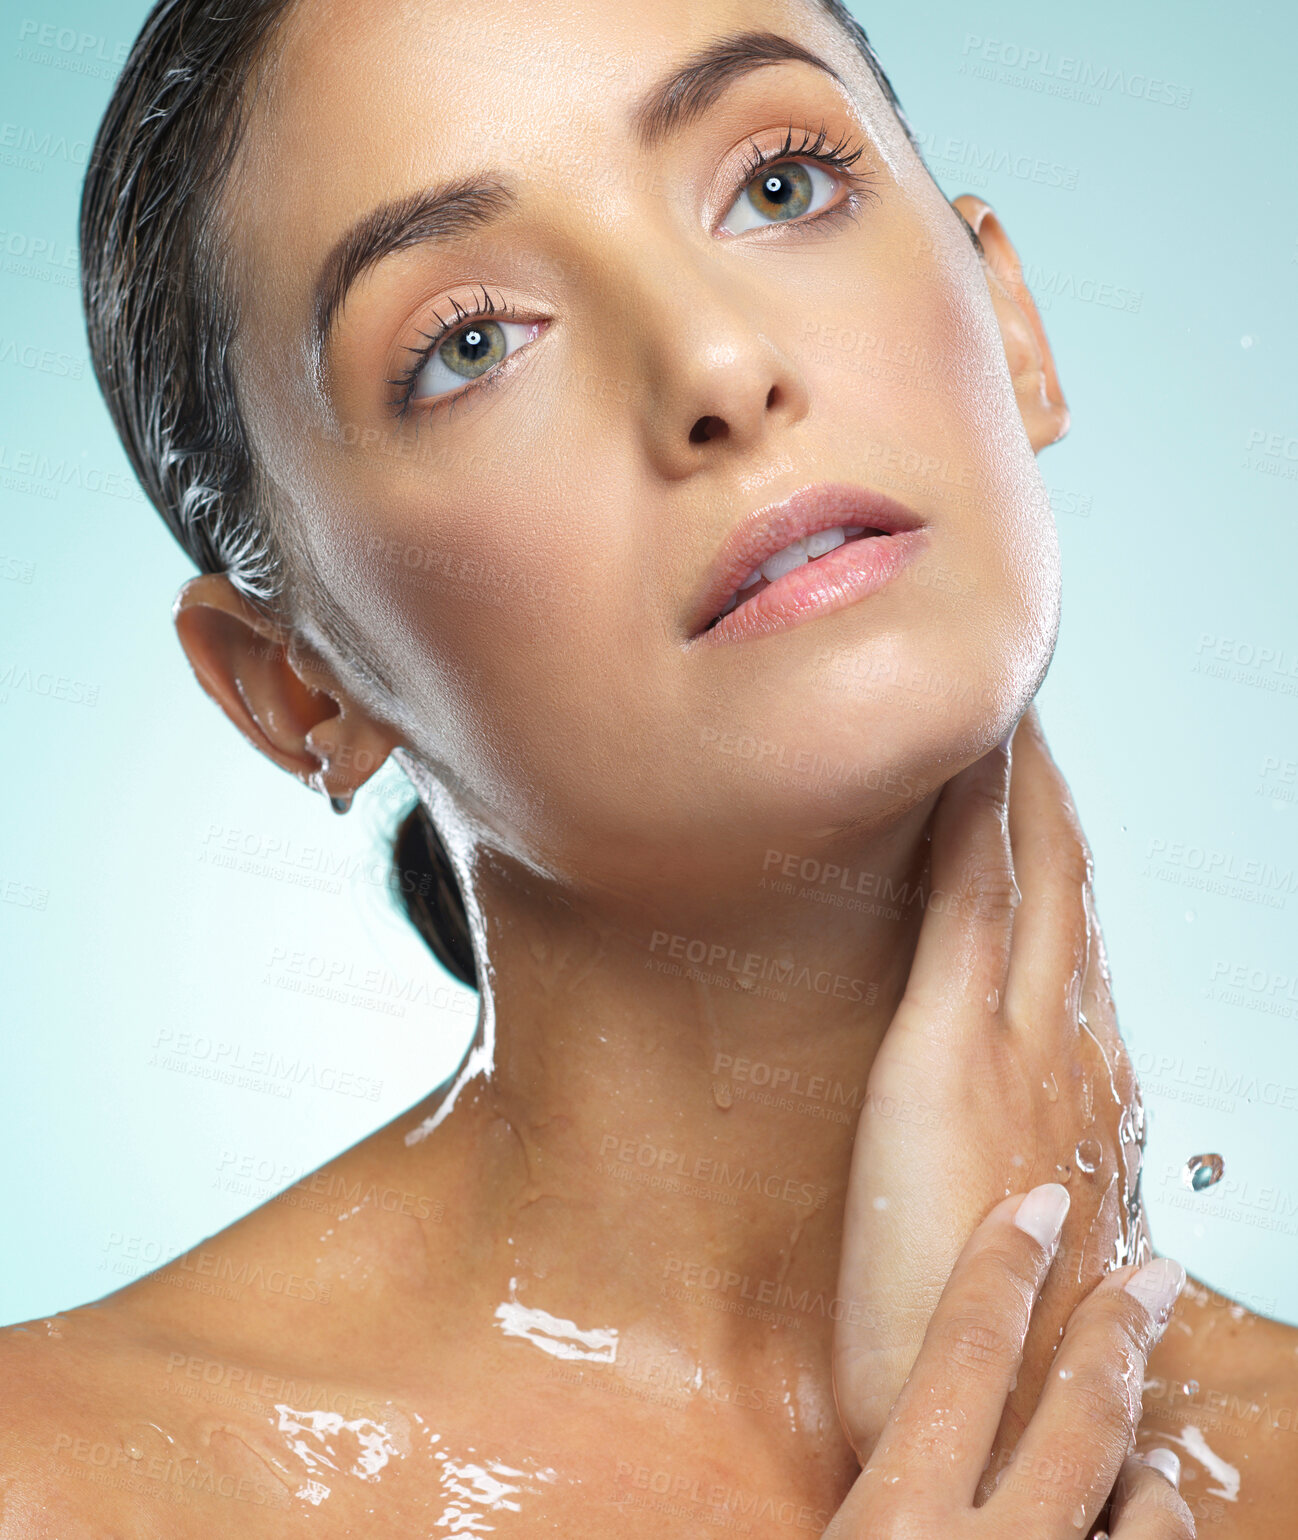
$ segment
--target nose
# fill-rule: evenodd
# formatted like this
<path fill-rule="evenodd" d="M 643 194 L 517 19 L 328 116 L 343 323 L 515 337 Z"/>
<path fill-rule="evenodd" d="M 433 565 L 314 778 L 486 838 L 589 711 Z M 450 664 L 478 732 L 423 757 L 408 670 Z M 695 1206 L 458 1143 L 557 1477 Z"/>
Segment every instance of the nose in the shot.
<path fill-rule="evenodd" d="M 714 462 L 719 455 L 752 457 L 777 444 L 781 433 L 809 414 L 809 394 L 802 373 L 778 338 L 781 306 L 776 295 L 764 303 L 761 283 L 737 284 L 731 263 L 683 258 L 678 247 L 656 264 L 640 263 L 640 272 L 650 271 L 654 286 L 638 296 L 634 312 L 648 391 L 642 429 L 648 458 L 666 479 L 681 479 Z"/>

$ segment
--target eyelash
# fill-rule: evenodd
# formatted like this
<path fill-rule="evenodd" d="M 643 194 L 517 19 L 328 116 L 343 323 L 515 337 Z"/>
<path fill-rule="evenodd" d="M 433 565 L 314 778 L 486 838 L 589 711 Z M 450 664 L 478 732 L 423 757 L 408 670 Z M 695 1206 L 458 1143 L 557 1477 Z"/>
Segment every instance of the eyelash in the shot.
<path fill-rule="evenodd" d="M 853 170 L 865 147 L 845 136 L 826 148 L 826 128 L 822 126 L 813 137 L 809 129 L 798 130 L 789 125 L 783 144 L 775 151 L 762 151 L 750 140 L 750 153 L 737 178 L 740 191 L 765 167 L 793 159 L 811 159 L 838 172 L 849 185 L 849 194 L 828 210 L 792 222 L 805 225 L 857 217 L 862 203 L 875 197 L 871 175 Z M 480 299 L 468 309 L 452 300 L 456 314 L 431 334 L 420 330 L 424 343 L 404 350 L 416 355 L 410 367 L 388 383 L 398 389 L 391 404 L 398 417 L 407 417 L 418 377 L 438 347 L 465 324 L 479 318 L 517 320 L 517 309 L 503 300 L 492 301 L 486 286 L 480 286 Z M 431 398 L 420 413 L 429 414 L 453 404 L 471 392 L 488 388 L 499 379 L 503 364 L 461 389 L 442 397 Z M 796 132 L 804 136 L 796 147 L 793 142 Z"/>
<path fill-rule="evenodd" d="M 858 205 L 856 201 L 878 196 L 872 192 L 870 175 L 852 169 L 864 151 L 864 144 L 858 141 L 853 149 L 851 137 L 845 136 L 829 147 L 825 147 L 827 132 L 824 124 L 813 137 L 809 129 L 797 130 L 790 124 L 782 145 L 775 151 L 763 151 L 750 139 L 750 154 L 738 177 L 738 184 L 741 190 L 765 167 L 791 159 L 812 159 L 837 171 L 849 185 L 852 194 L 828 211 L 794 222 L 805 225 L 849 211 L 855 215 Z M 794 133 L 800 133 L 804 136 L 798 146 L 793 144 Z"/>
<path fill-rule="evenodd" d="M 399 389 L 391 404 L 400 418 L 408 414 L 415 386 L 424 367 L 435 351 L 452 335 L 464 325 L 477 318 L 517 320 L 517 312 L 515 307 L 498 298 L 493 301 L 485 285 L 480 287 L 481 298 L 467 308 L 455 300 L 451 301 L 456 314 L 431 334 L 420 330 L 423 344 L 403 349 L 416 355 L 410 367 L 396 378 L 387 382 Z M 420 410 L 429 413 L 447 407 L 473 390 L 484 389 L 500 375 L 502 365 L 483 375 L 481 379 L 443 397 L 433 398 Z"/>

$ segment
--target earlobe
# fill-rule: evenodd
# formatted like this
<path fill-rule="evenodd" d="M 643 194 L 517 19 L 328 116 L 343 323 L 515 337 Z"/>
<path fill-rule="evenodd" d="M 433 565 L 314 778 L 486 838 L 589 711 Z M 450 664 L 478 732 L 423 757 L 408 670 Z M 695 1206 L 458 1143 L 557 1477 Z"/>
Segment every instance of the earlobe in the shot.
<path fill-rule="evenodd" d="M 184 585 L 172 610 L 178 637 L 201 686 L 252 745 L 275 763 L 332 800 L 347 803 L 356 790 L 384 762 L 397 741 L 391 730 L 361 709 L 321 661 L 293 644 L 293 635 L 236 589 L 225 574 L 203 574 Z"/>
<path fill-rule="evenodd" d="M 992 208 L 982 200 L 968 193 L 953 200 L 953 206 L 974 231 L 983 251 L 983 265 L 1001 333 L 1018 404 L 1031 445 L 1036 452 L 1062 438 L 1068 430 L 1070 414 L 1060 386 L 1051 348 L 1024 276 L 1019 256 Z"/>

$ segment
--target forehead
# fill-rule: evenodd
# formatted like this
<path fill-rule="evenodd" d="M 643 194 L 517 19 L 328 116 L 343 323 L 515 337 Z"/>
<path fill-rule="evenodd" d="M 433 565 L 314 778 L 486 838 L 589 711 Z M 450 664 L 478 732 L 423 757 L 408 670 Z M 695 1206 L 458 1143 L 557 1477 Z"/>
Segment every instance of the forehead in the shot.
<path fill-rule="evenodd" d="M 769 30 L 818 52 L 846 81 L 869 79 L 859 54 L 814 0 L 525 0 L 301 0 L 289 13 L 250 104 L 244 137 L 225 200 L 226 221 L 259 292 L 281 289 L 287 276 L 323 253 L 357 216 L 380 202 L 453 176 L 500 168 L 539 179 L 599 154 L 631 149 L 627 109 L 647 87 L 715 38 L 746 30 Z M 275 295 L 279 307 L 290 299 L 286 290 Z"/>
<path fill-rule="evenodd" d="M 878 146 L 893 145 L 901 132 L 860 53 L 817 0 L 301 0 L 290 10 L 249 98 L 239 153 L 225 187 L 220 214 L 240 322 L 235 347 L 249 421 L 263 462 L 304 454 L 299 426 L 331 419 L 314 326 L 318 274 L 345 233 L 378 206 L 456 178 L 499 177 L 521 188 L 519 203 L 488 241 L 498 251 L 546 251 L 544 258 L 581 266 L 598 253 L 620 208 L 642 188 L 675 190 L 670 170 L 641 166 L 630 109 L 650 88 L 717 40 L 744 32 L 768 31 L 818 54 L 845 85 L 806 64 L 756 69 L 728 93 L 736 139 L 765 126 L 741 105 L 765 88 L 778 94 L 790 68 L 851 102 Z M 481 281 L 472 238 L 457 280 Z"/>

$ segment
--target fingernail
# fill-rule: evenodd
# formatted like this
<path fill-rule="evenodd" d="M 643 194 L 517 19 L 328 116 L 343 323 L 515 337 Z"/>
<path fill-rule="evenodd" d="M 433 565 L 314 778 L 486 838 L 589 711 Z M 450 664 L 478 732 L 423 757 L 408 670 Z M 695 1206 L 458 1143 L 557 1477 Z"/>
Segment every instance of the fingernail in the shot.
<path fill-rule="evenodd" d="M 1185 1270 L 1179 1262 L 1169 1258 L 1157 1258 L 1144 1266 L 1127 1281 L 1123 1288 L 1143 1304 L 1155 1322 L 1154 1343 L 1160 1339 L 1170 1318 L 1171 1308 L 1183 1288 L 1186 1278 Z"/>
<path fill-rule="evenodd" d="M 1014 1224 L 1032 1237 L 1048 1252 L 1053 1252 L 1070 1205 L 1069 1191 L 1060 1183 L 1046 1183 L 1031 1189 L 1015 1213 Z"/>
<path fill-rule="evenodd" d="M 1179 1457 L 1171 1450 L 1163 1447 L 1156 1447 L 1146 1451 L 1142 1457 L 1147 1464 L 1166 1478 L 1174 1487 L 1179 1489 L 1180 1465 Z"/>

